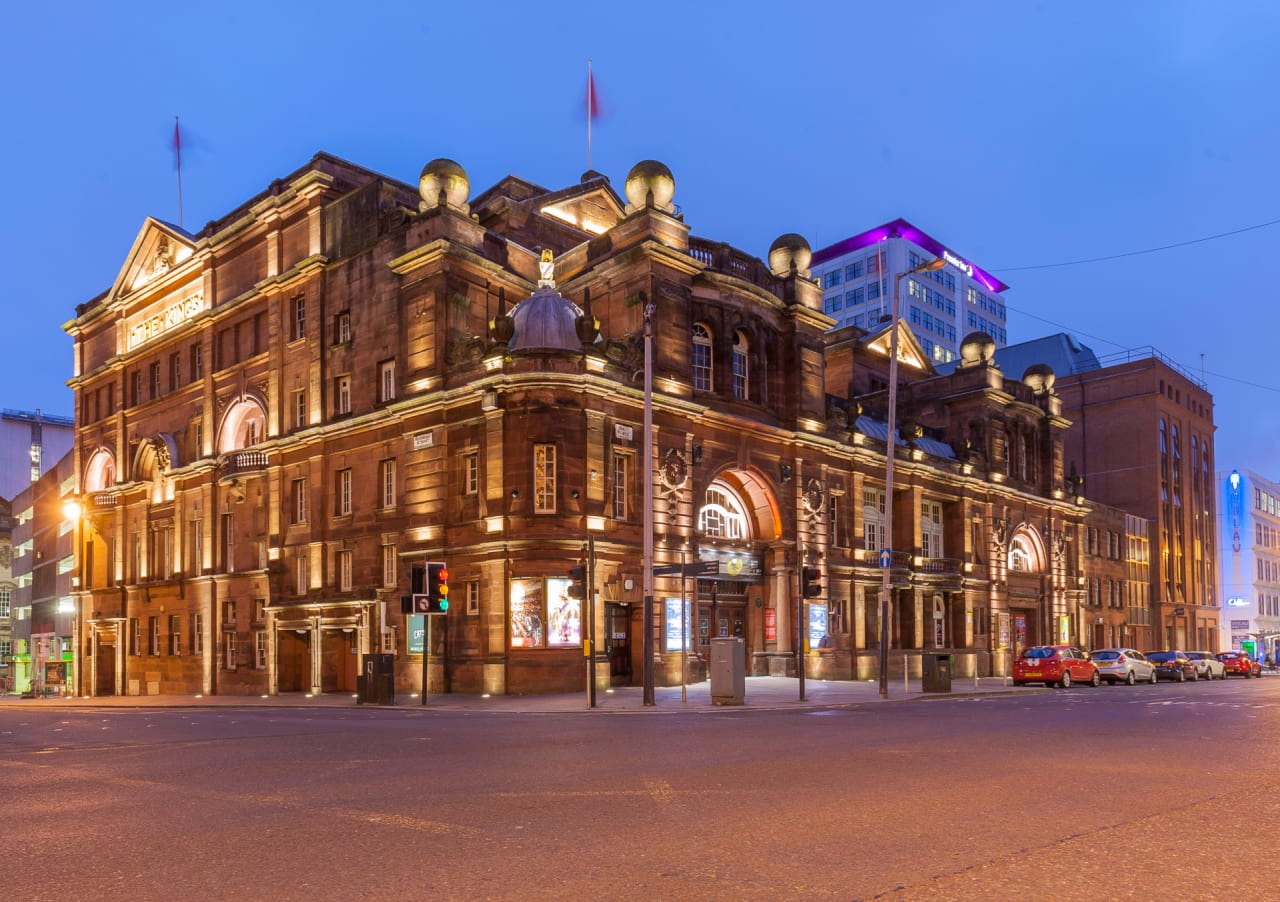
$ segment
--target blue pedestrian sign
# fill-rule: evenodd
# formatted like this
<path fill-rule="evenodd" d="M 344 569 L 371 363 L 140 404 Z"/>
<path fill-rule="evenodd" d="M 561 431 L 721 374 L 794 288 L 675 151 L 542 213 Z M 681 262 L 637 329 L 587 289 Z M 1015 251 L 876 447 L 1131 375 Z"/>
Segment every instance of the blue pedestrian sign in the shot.
<path fill-rule="evenodd" d="M 879 565 L 881 569 L 886 569 L 890 567 L 892 554 L 891 549 L 884 548 L 879 551 Z"/>

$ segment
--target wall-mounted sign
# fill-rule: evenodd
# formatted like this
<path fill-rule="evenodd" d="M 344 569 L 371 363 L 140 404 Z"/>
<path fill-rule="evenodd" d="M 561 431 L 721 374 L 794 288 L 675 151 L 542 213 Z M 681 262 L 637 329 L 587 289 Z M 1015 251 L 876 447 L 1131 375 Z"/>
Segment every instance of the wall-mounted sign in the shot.
<path fill-rule="evenodd" d="M 434 443 L 434 433 L 430 431 L 417 433 L 412 436 L 412 449 L 416 451 L 426 449 L 432 447 Z"/>
<path fill-rule="evenodd" d="M 615 438 L 625 441 L 633 441 L 634 433 L 633 427 L 623 424 L 615 424 Z"/>
<path fill-rule="evenodd" d="M 197 315 L 205 309 L 204 297 L 202 293 L 198 292 L 153 314 L 149 313 L 141 320 L 129 325 L 127 332 L 127 348 L 131 350 L 182 324 Z"/>
<path fill-rule="evenodd" d="M 1239 597 L 1230 597 L 1227 601 L 1228 606 L 1235 607 L 1241 607 L 1248 606 L 1249 602 L 1247 599 Z"/>
<path fill-rule="evenodd" d="M 967 277 L 973 277 L 973 265 L 959 258 L 950 252 L 943 250 L 943 259 L 949 264 L 964 272 Z"/>

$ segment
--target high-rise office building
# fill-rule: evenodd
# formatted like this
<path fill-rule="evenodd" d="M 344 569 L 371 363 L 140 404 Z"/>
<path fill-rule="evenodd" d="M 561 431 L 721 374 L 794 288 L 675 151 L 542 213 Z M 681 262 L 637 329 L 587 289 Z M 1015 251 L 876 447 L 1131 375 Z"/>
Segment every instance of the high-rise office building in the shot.
<path fill-rule="evenodd" d="M 961 255 L 903 219 L 897 219 L 813 252 L 811 267 L 823 290 L 823 309 L 840 327 L 850 325 L 874 332 L 890 313 L 897 274 L 906 273 L 923 261 L 940 257 L 950 264 L 938 271 L 908 276 L 901 288 L 900 312 L 935 364 L 956 360 L 963 337 L 978 330 L 991 336 L 999 349 L 1007 344 L 1006 311 L 1002 294 L 1010 287 Z"/>

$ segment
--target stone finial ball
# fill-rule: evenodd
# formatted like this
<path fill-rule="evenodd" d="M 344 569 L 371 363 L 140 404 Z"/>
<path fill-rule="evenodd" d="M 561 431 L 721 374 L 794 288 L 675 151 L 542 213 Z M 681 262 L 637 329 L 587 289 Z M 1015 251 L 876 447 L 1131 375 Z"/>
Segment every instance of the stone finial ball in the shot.
<path fill-rule="evenodd" d="M 1056 380 L 1056 376 L 1052 368 L 1048 364 L 1040 363 L 1029 366 L 1023 374 L 1022 382 L 1038 394 L 1052 390 Z"/>
<path fill-rule="evenodd" d="M 791 274 L 793 264 L 797 272 L 804 273 L 808 270 L 812 255 L 811 247 L 804 237 L 796 233 L 787 233 L 778 237 L 769 248 L 768 263 L 773 275 L 784 276 Z"/>
<path fill-rule="evenodd" d="M 628 203 L 634 208 L 644 208 L 648 192 L 652 191 L 654 207 L 666 211 L 671 211 L 671 203 L 674 193 L 674 178 L 668 167 L 663 163 L 653 160 L 644 160 L 633 166 L 628 174 L 625 184 L 625 193 Z"/>
<path fill-rule="evenodd" d="M 464 169 L 452 159 L 438 158 L 431 161 L 423 168 L 419 181 L 419 192 L 423 202 L 429 207 L 437 206 L 440 190 L 446 193 L 446 202 L 449 206 L 458 207 L 465 205 L 469 197 L 470 186 L 468 177 Z"/>
<path fill-rule="evenodd" d="M 963 364 L 970 365 L 991 359 L 994 354 L 996 346 L 992 337 L 985 332 L 975 331 L 966 335 L 961 344 L 960 353 Z"/>

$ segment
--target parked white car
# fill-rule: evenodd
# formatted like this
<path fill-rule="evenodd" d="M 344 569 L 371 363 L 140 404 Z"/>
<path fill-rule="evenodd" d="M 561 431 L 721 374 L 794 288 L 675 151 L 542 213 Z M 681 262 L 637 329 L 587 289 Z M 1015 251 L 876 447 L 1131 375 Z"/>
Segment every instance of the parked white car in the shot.
<path fill-rule="evenodd" d="M 1131 648 L 1098 649 L 1090 653 L 1090 657 L 1096 665 L 1103 680 L 1110 683 L 1124 683 L 1131 685 L 1140 682 L 1153 684 L 1157 682 L 1156 667 L 1140 652 Z"/>
<path fill-rule="evenodd" d="M 1188 651 L 1184 653 L 1195 667 L 1198 679 L 1226 679 L 1226 665 L 1212 653 L 1204 651 Z"/>

